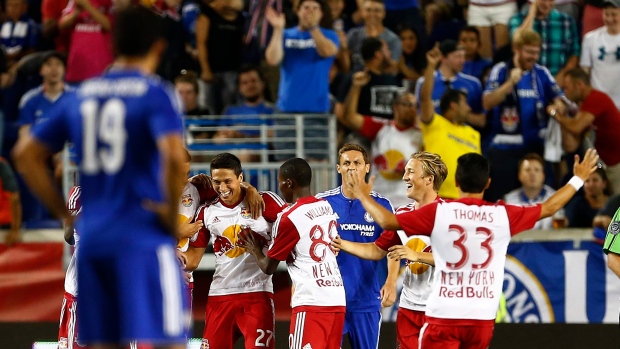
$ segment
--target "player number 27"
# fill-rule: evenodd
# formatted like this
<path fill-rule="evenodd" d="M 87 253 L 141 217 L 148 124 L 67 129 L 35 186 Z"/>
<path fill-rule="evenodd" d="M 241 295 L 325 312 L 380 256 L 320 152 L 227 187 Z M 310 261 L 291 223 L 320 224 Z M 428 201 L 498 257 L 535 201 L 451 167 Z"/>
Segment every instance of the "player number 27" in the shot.
<path fill-rule="evenodd" d="M 257 329 L 258 336 L 255 342 L 255 346 L 258 347 L 269 347 L 271 342 L 273 338 L 273 331 L 269 330 Z"/>
<path fill-rule="evenodd" d="M 80 104 L 80 111 L 83 121 L 83 158 L 82 169 L 85 174 L 97 174 L 102 170 L 107 174 L 115 174 L 120 170 L 125 160 L 125 146 L 127 139 L 127 133 L 125 127 L 125 120 L 126 110 L 124 102 L 117 98 L 111 98 L 102 105 L 95 99 L 86 100 Z"/>
<path fill-rule="evenodd" d="M 461 252 L 461 258 L 455 262 L 451 262 L 447 261 L 447 267 L 454 270 L 459 269 L 468 262 L 470 252 L 464 244 L 467 238 L 467 232 L 463 227 L 452 223 L 449 227 L 449 232 L 455 232 L 458 234 L 458 238 L 453 242 L 453 246 Z M 491 245 L 493 239 L 493 235 L 492 231 L 484 227 L 478 227 L 476 230 L 476 234 L 485 236 L 487 238 L 481 243 L 480 248 L 487 251 L 487 257 L 485 261 L 479 264 L 472 264 L 473 269 L 485 269 L 491 261 L 493 256 L 493 251 Z"/>

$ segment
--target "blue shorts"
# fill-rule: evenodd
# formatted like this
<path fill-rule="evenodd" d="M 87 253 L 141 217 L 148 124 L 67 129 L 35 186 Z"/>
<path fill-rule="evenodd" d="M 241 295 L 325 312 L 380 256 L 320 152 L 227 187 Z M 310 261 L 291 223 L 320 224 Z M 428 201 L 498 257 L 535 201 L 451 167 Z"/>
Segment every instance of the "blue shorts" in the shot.
<path fill-rule="evenodd" d="M 379 335 L 382 318 L 380 310 L 375 312 L 346 312 L 345 319 L 345 323 L 343 333 L 343 342 L 345 337 L 348 333 L 350 345 L 352 349 L 378 349 Z"/>
<path fill-rule="evenodd" d="M 140 248 L 132 249 L 116 247 L 113 251 L 107 248 L 80 250 L 77 257 L 78 285 L 80 304 L 78 308 L 78 321 L 80 328 L 80 340 L 87 344 L 96 343 L 111 344 L 128 342 L 134 340 L 156 344 L 166 344 L 185 343 L 189 312 L 186 286 L 181 276 L 181 270 L 172 244 L 162 244 L 155 248 Z"/>

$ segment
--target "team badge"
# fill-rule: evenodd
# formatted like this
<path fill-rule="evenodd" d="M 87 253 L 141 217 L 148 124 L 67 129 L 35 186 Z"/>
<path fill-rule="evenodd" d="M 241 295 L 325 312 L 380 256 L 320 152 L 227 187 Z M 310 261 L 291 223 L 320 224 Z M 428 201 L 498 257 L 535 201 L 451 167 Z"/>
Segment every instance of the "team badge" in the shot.
<path fill-rule="evenodd" d="M 61 337 L 58 343 L 58 348 L 60 349 L 64 349 L 68 348 L 68 339 L 64 337 Z"/>
<path fill-rule="evenodd" d="M 620 222 L 613 222 L 609 227 L 609 233 L 614 234 L 612 235 L 617 235 L 620 231 Z"/>
<path fill-rule="evenodd" d="M 193 203 L 194 200 L 193 199 L 191 195 L 192 194 L 186 194 L 181 197 L 182 206 L 183 205 L 185 207 L 190 207 Z"/>
<path fill-rule="evenodd" d="M 364 214 L 364 218 L 367 222 L 371 223 L 375 221 L 374 220 L 371 215 L 367 212 Z"/>
<path fill-rule="evenodd" d="M 210 349 L 210 347 L 208 339 L 203 339 L 201 346 L 201 349 Z"/>
<path fill-rule="evenodd" d="M 241 210 L 241 216 L 246 219 L 251 219 L 251 214 L 248 208 L 244 207 Z"/>

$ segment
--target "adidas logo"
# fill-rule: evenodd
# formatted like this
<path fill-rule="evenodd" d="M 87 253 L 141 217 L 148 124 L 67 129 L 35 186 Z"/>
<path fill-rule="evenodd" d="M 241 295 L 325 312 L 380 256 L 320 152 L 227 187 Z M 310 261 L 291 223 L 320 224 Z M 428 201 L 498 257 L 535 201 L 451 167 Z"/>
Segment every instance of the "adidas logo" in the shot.
<path fill-rule="evenodd" d="M 308 343 L 301 349 L 312 349 L 312 345 L 311 347 L 310 343 Z"/>
<path fill-rule="evenodd" d="M 220 222 L 220 219 L 217 217 L 215 217 L 212 222 L 212 224 L 219 222 Z"/>

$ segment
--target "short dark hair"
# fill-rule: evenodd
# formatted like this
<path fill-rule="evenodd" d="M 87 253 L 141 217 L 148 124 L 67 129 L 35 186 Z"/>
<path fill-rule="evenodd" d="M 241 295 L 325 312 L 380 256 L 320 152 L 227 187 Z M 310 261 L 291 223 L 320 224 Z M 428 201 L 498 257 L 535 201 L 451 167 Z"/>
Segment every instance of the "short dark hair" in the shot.
<path fill-rule="evenodd" d="M 474 26 L 464 26 L 459 32 L 459 36 L 458 34 L 459 39 L 462 33 L 467 32 L 474 33 L 476 36 L 478 41 L 480 42 L 480 33 L 478 29 Z"/>
<path fill-rule="evenodd" d="M 480 154 L 474 153 L 468 153 L 461 156 L 457 159 L 457 165 L 455 177 L 462 191 L 466 193 L 482 193 L 485 189 L 490 176 L 490 164 L 488 160 Z"/>
<path fill-rule="evenodd" d="M 143 57 L 148 53 L 155 42 L 165 38 L 165 31 L 163 19 L 152 11 L 142 6 L 135 5 L 123 10 L 116 15 L 113 30 L 112 39 L 113 45 L 116 55 L 132 57 Z"/>
<path fill-rule="evenodd" d="M 241 162 L 238 157 L 230 153 L 221 153 L 216 155 L 211 162 L 210 167 L 211 172 L 215 169 L 228 169 L 233 170 L 236 176 L 239 176 L 242 172 Z"/>
<path fill-rule="evenodd" d="M 588 73 L 580 67 L 576 67 L 576 68 L 571 69 L 565 73 L 565 76 L 569 77 L 572 81 L 573 82 L 581 81 L 587 85 L 590 85 L 590 77 Z"/>
<path fill-rule="evenodd" d="M 382 50 L 383 43 L 380 39 L 373 37 L 368 37 L 362 40 L 360 51 L 363 62 L 367 62 L 373 59 L 376 52 Z"/>
<path fill-rule="evenodd" d="M 450 108 L 451 103 L 459 103 L 462 96 L 467 97 L 466 93 L 460 90 L 448 88 L 441 97 L 440 102 L 440 111 L 443 116 Z"/>
<path fill-rule="evenodd" d="M 361 146 L 357 144 L 351 143 L 346 143 L 339 149 L 338 156 L 338 165 L 340 162 L 340 160 L 343 153 L 349 151 L 357 151 L 361 153 L 366 164 L 370 164 L 370 162 L 368 154 L 364 147 Z"/>
<path fill-rule="evenodd" d="M 293 180 L 301 187 L 309 187 L 312 179 L 312 170 L 310 166 L 307 161 L 301 158 L 294 158 L 288 160 L 283 163 L 280 167 L 279 173 L 283 179 L 289 179 Z"/>
<path fill-rule="evenodd" d="M 174 82 L 175 84 L 180 83 L 186 83 L 191 84 L 193 88 L 196 93 L 199 93 L 198 76 L 194 71 L 191 71 L 183 70 L 180 75 L 175 78 Z"/>
<path fill-rule="evenodd" d="M 517 169 L 519 170 L 517 171 L 521 171 L 523 163 L 527 160 L 528 161 L 538 161 L 542 166 L 544 172 L 545 162 L 542 156 L 537 153 L 528 153 L 519 160 Z"/>
<path fill-rule="evenodd" d="M 263 75 L 259 67 L 255 65 L 243 65 L 237 72 L 237 83 L 239 83 L 239 77 L 243 74 L 250 72 L 256 72 L 262 82 L 266 82 Z"/>
<path fill-rule="evenodd" d="M 599 167 L 592 173 L 594 174 L 598 174 L 605 183 L 605 187 L 603 191 L 604 196 L 605 195 L 610 196 L 615 193 L 613 193 L 613 188 L 608 176 L 606 170 L 601 167 Z"/>

